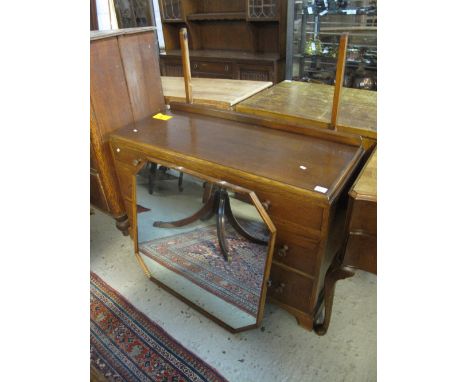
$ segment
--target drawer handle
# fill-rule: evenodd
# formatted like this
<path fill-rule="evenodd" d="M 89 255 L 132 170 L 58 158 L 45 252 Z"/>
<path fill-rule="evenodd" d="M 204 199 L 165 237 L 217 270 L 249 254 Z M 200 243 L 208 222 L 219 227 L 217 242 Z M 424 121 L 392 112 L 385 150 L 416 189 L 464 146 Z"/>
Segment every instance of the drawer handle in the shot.
<path fill-rule="evenodd" d="M 269 211 L 269 210 L 271 206 L 271 202 L 268 200 L 265 201 L 261 203 L 263 207 L 266 210 L 264 211 Z"/>
<path fill-rule="evenodd" d="M 225 65 L 225 71 L 228 71 L 229 70 L 229 66 L 227 65 Z"/>
<path fill-rule="evenodd" d="M 141 159 L 134 159 L 132 162 L 132 163 L 134 166 L 138 166 L 141 162 Z"/>
<path fill-rule="evenodd" d="M 289 248 L 286 244 L 284 245 L 280 248 L 278 250 L 278 256 L 283 257 L 285 257 L 286 256 L 289 249 Z"/>
<path fill-rule="evenodd" d="M 198 69 L 198 65 L 196 62 L 194 65 L 194 69 Z"/>

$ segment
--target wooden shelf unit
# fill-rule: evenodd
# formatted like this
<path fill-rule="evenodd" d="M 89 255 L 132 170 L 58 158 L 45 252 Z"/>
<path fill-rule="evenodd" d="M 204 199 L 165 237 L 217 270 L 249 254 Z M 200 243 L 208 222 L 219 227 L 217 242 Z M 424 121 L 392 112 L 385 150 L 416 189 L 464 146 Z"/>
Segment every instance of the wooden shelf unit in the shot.
<path fill-rule="evenodd" d="M 164 39 L 166 52 L 161 53 L 161 71 L 163 76 L 182 76 L 179 36 L 179 28 L 186 27 L 188 31 L 190 55 L 193 77 L 220 78 L 268 81 L 275 83 L 282 81 L 284 76 L 286 21 L 286 0 L 267 0 L 263 2 L 266 10 L 259 9 L 260 3 L 249 0 L 159 0 L 160 4 Z"/>

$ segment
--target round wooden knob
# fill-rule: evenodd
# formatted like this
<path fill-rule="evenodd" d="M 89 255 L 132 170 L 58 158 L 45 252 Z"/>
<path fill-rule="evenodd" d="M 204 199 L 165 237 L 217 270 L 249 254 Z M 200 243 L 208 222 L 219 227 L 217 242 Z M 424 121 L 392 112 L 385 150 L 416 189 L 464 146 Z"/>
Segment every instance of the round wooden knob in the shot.
<path fill-rule="evenodd" d="M 278 250 L 278 256 L 283 257 L 285 257 L 286 256 L 289 249 L 289 247 L 285 244 L 280 248 Z"/>
<path fill-rule="evenodd" d="M 264 209 L 267 211 L 269 210 L 271 206 L 271 202 L 268 200 L 265 201 L 261 203 Z"/>
<path fill-rule="evenodd" d="M 198 65 L 196 62 L 194 65 L 194 69 L 198 69 Z"/>
<path fill-rule="evenodd" d="M 134 159 L 132 162 L 132 163 L 134 166 L 138 166 L 141 162 L 141 159 Z"/>

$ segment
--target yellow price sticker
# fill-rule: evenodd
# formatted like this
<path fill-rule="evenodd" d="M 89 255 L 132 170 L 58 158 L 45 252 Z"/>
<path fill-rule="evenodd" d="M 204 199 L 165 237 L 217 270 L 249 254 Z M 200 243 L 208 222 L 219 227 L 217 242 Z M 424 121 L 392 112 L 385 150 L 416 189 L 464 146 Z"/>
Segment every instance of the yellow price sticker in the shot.
<path fill-rule="evenodd" d="M 160 113 L 157 114 L 152 117 L 155 119 L 163 120 L 166 121 L 174 117 Z"/>

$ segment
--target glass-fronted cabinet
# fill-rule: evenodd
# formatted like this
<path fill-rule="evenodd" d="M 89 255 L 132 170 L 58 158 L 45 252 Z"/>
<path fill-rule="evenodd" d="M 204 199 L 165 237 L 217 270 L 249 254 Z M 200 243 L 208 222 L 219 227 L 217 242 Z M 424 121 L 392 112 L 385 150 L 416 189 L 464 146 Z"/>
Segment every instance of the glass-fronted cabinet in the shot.
<path fill-rule="evenodd" d="M 341 34 L 345 32 L 349 33 L 344 86 L 370 90 L 377 90 L 377 0 L 297 0 L 290 7 L 289 12 L 293 13 L 288 16 L 288 30 L 290 45 L 288 52 L 291 56 L 287 70 L 287 78 L 298 81 L 325 83 L 334 85 L 338 47 Z"/>

